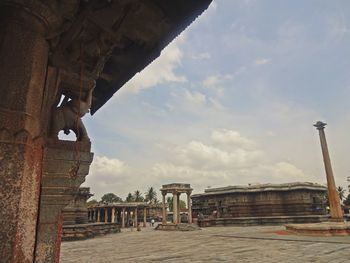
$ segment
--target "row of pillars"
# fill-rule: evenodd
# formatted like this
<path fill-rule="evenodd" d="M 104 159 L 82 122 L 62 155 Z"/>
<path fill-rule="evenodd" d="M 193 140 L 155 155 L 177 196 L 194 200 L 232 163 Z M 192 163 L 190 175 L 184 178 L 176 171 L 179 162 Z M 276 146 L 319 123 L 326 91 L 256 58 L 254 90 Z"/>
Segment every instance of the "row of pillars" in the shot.
<path fill-rule="evenodd" d="M 125 208 L 119 209 L 115 207 L 110 208 L 108 207 L 104 207 L 102 208 L 97 208 L 89 209 L 88 216 L 89 222 L 102 222 L 101 217 L 102 219 L 102 212 L 103 214 L 103 219 L 104 223 L 121 223 L 121 227 L 126 227 L 128 225 L 131 218 L 133 219 L 134 226 L 137 226 L 138 222 L 138 208 L 131 209 L 127 209 Z M 144 228 L 146 225 L 147 213 L 147 209 L 143 207 L 143 222 Z M 111 210 L 111 216 L 109 216 L 109 210 Z"/>
<path fill-rule="evenodd" d="M 181 223 L 180 210 L 180 198 L 181 192 L 174 191 L 172 192 L 173 196 L 173 223 L 176 224 Z M 162 224 L 166 224 L 167 223 L 167 219 L 166 200 L 166 196 L 167 192 L 163 191 L 162 192 L 163 201 L 162 203 L 163 215 Z M 190 195 L 191 197 L 191 192 L 189 191 L 190 192 L 186 192 L 187 196 L 188 216 L 188 223 L 192 223 L 192 209 L 191 200 Z"/>

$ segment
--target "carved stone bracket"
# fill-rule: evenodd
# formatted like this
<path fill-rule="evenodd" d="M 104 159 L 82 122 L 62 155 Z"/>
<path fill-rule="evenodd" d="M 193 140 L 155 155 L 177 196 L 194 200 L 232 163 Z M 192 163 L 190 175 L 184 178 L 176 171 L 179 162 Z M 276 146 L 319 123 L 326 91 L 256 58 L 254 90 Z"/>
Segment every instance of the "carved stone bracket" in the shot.
<path fill-rule="evenodd" d="M 76 142 L 66 141 L 48 140 L 44 150 L 43 165 L 42 183 L 40 203 L 40 213 L 36 251 L 35 262 L 58 262 L 60 244 L 61 240 L 62 226 L 62 209 L 70 203 L 75 197 L 79 190 L 80 185 L 84 182 L 94 155 L 90 151 L 91 146 L 89 142 Z M 72 170 L 74 170 L 74 176 L 72 176 Z"/>

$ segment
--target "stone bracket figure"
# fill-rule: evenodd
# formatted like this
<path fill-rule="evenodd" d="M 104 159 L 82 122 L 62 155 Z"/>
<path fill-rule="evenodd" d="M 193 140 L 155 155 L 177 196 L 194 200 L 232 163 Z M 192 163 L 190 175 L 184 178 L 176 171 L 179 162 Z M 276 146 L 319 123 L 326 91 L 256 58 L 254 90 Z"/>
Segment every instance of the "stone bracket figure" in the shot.
<path fill-rule="evenodd" d="M 58 139 L 58 134 L 62 129 L 67 136 L 70 132 L 71 129 L 74 132 L 78 141 L 90 141 L 85 127 L 81 119 L 86 113 L 88 113 L 92 103 L 92 95 L 94 87 L 85 93 L 84 91 L 82 98 L 78 99 L 80 98 L 76 94 L 69 96 L 66 94 L 60 106 L 54 109 L 52 115 L 52 121 L 51 126 L 50 137 Z"/>

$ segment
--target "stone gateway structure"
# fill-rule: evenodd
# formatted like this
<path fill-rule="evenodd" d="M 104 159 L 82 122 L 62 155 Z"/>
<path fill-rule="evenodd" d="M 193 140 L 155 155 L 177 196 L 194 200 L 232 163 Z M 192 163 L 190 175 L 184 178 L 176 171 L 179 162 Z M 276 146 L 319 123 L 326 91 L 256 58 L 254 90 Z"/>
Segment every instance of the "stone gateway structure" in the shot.
<path fill-rule="evenodd" d="M 266 184 L 246 186 L 232 186 L 206 189 L 204 193 L 192 195 L 192 209 L 193 213 L 200 221 L 201 226 L 228 225 L 282 224 L 289 222 L 316 222 L 323 221 L 327 219 L 324 199 L 327 189 L 326 187 L 318 184 L 310 183 L 290 183 L 286 184 Z"/>
<path fill-rule="evenodd" d="M 93 158 L 90 139 L 80 118 L 90 110 L 92 115 L 101 107 L 130 79 L 160 55 L 161 50 L 170 42 L 207 8 L 212 0 L 179 0 L 173 1 L 151 0 L 138 1 L 128 0 L 52 0 L 48 1 L 36 0 L 1 0 L 0 6 L 0 190 L 0 257 L 3 262 L 46 262 L 58 262 L 62 230 L 62 210 L 75 196 L 88 171 Z M 77 142 L 58 140 L 57 133 L 62 130 L 67 134 L 71 129 L 77 136 Z"/>
<path fill-rule="evenodd" d="M 187 206 L 188 211 L 187 215 L 188 219 L 188 223 L 191 224 L 192 222 L 192 213 L 191 198 L 191 194 L 193 190 L 189 184 L 173 183 L 171 184 L 167 184 L 162 186 L 160 190 L 162 194 L 162 201 L 163 209 L 162 224 L 158 225 L 156 229 L 163 230 L 177 230 L 178 226 L 181 222 L 180 211 L 180 195 L 184 192 L 187 196 Z M 166 195 L 169 193 L 172 194 L 173 206 L 173 212 L 172 223 L 167 223 L 167 218 Z"/>

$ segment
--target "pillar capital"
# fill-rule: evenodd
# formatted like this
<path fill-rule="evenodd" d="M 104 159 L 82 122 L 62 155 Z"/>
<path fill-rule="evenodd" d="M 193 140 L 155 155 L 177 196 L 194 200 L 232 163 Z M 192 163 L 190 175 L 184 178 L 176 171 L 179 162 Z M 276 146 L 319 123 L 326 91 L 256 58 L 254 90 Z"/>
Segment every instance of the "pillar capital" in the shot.
<path fill-rule="evenodd" d="M 327 124 L 322 122 L 323 121 L 317 121 L 313 126 L 317 128 L 317 130 L 324 130 L 324 129 Z"/>

